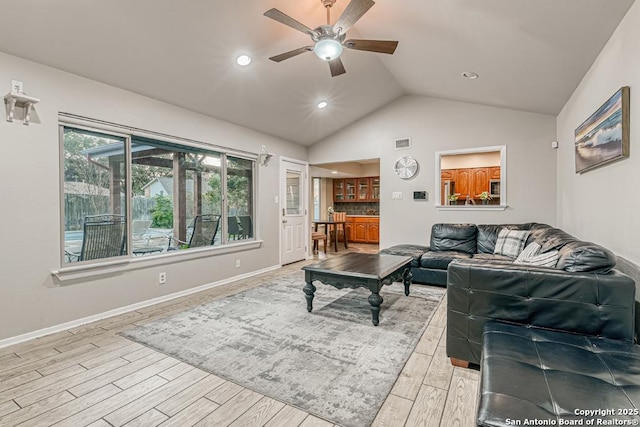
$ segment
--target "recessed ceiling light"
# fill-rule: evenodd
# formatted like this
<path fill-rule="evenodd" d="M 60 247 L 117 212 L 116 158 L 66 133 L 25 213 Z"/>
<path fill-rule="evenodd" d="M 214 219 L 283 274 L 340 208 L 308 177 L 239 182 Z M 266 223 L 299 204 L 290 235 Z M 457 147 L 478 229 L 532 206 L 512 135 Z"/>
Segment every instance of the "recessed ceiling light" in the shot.
<path fill-rule="evenodd" d="M 328 102 L 326 101 L 321 101 L 317 103 L 317 108 L 322 109 L 326 108 L 328 106 Z"/>
<path fill-rule="evenodd" d="M 250 64 L 251 62 L 251 58 L 247 55 L 241 55 L 237 57 L 236 61 L 238 65 L 242 66 L 246 66 Z"/>
<path fill-rule="evenodd" d="M 338 171 L 334 170 L 330 172 L 333 174 L 338 174 Z"/>
<path fill-rule="evenodd" d="M 464 72 L 463 71 L 462 76 L 469 79 L 476 79 L 480 76 L 477 73 L 473 72 Z"/>

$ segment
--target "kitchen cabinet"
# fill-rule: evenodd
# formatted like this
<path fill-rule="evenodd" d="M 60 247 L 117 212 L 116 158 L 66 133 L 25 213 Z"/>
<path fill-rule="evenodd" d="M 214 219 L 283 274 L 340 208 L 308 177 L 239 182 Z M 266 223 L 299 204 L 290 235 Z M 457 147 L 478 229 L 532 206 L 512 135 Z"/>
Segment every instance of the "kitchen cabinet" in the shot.
<path fill-rule="evenodd" d="M 470 169 L 456 169 L 455 188 L 455 193 L 460 195 L 459 198 L 464 199 L 471 194 L 472 182 L 472 174 Z"/>
<path fill-rule="evenodd" d="M 351 202 L 356 201 L 356 179 L 345 179 L 344 182 L 345 193 L 345 197 L 344 201 Z"/>
<path fill-rule="evenodd" d="M 345 201 L 345 195 L 344 180 L 340 179 L 334 179 L 333 182 L 333 198 L 334 202 L 340 202 Z"/>
<path fill-rule="evenodd" d="M 483 167 L 475 168 L 449 169 L 441 171 L 441 190 L 442 198 L 441 203 L 444 204 L 444 194 L 445 190 L 444 183 L 447 181 L 453 183 L 454 193 L 459 195 L 460 202 L 464 202 L 467 196 L 473 199 L 478 199 L 481 193 L 487 191 L 491 193 L 490 182 L 500 179 L 500 166 L 496 167 Z"/>
<path fill-rule="evenodd" d="M 371 177 L 370 179 L 369 177 L 371 189 L 371 193 L 370 201 L 377 202 L 380 200 L 380 178 L 378 177 Z"/>
<path fill-rule="evenodd" d="M 483 192 L 489 192 L 489 168 L 474 168 L 471 172 L 471 188 L 470 197 L 475 198 L 479 196 Z"/>
<path fill-rule="evenodd" d="M 334 202 L 378 202 L 380 199 L 380 177 L 363 177 L 361 178 L 333 179 L 333 198 Z"/>
<path fill-rule="evenodd" d="M 367 242 L 370 243 L 379 243 L 379 220 L 375 221 L 377 222 L 371 222 L 367 224 Z"/>
<path fill-rule="evenodd" d="M 357 216 L 347 216 L 346 233 L 349 242 L 360 243 L 379 243 L 379 217 Z"/>
<path fill-rule="evenodd" d="M 492 179 L 500 179 L 501 177 L 501 169 L 498 165 L 498 167 L 489 167 L 489 178 Z"/>
<path fill-rule="evenodd" d="M 368 178 L 357 178 L 357 201 L 369 201 L 371 198 L 371 180 Z"/>

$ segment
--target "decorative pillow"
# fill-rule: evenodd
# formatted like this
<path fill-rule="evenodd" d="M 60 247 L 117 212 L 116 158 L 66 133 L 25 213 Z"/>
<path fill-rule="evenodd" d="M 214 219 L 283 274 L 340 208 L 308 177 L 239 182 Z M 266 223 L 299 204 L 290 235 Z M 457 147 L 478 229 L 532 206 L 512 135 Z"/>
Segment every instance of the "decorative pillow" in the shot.
<path fill-rule="evenodd" d="M 547 252 L 541 253 L 528 257 L 518 257 L 514 263 L 515 264 L 522 264 L 556 268 L 559 258 L 559 250 L 552 250 Z"/>
<path fill-rule="evenodd" d="M 517 258 L 519 254 L 523 251 L 526 242 L 530 232 L 527 230 L 516 230 L 502 229 L 499 233 L 494 250 L 494 254 L 503 255 L 512 258 Z"/>
<path fill-rule="evenodd" d="M 518 256 L 514 263 L 519 264 L 526 263 L 526 260 L 531 258 L 537 255 L 541 252 L 541 248 L 542 248 L 539 244 L 534 241 L 529 244 L 525 248 Z"/>

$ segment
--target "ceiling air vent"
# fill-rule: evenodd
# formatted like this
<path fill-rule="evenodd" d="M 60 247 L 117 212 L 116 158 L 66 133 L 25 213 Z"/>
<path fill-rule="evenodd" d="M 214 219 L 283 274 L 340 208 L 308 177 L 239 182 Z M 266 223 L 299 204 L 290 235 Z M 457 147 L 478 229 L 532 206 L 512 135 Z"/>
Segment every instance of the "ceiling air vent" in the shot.
<path fill-rule="evenodd" d="M 400 139 L 396 139 L 395 142 L 395 149 L 397 150 L 411 148 L 411 138 L 402 138 Z"/>

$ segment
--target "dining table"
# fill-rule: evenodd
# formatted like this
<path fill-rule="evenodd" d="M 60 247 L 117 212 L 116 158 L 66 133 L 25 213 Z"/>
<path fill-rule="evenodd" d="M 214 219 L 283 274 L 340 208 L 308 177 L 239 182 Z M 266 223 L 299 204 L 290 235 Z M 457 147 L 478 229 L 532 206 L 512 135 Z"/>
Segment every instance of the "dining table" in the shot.
<path fill-rule="evenodd" d="M 337 229 L 338 225 L 343 225 L 344 234 L 344 245 L 347 250 L 348 248 L 347 236 L 346 229 L 346 220 L 313 220 L 314 227 L 314 231 L 317 232 L 320 225 L 325 225 L 325 234 L 328 238 L 331 236 L 330 242 L 333 243 L 335 253 L 338 252 L 338 248 Z"/>

